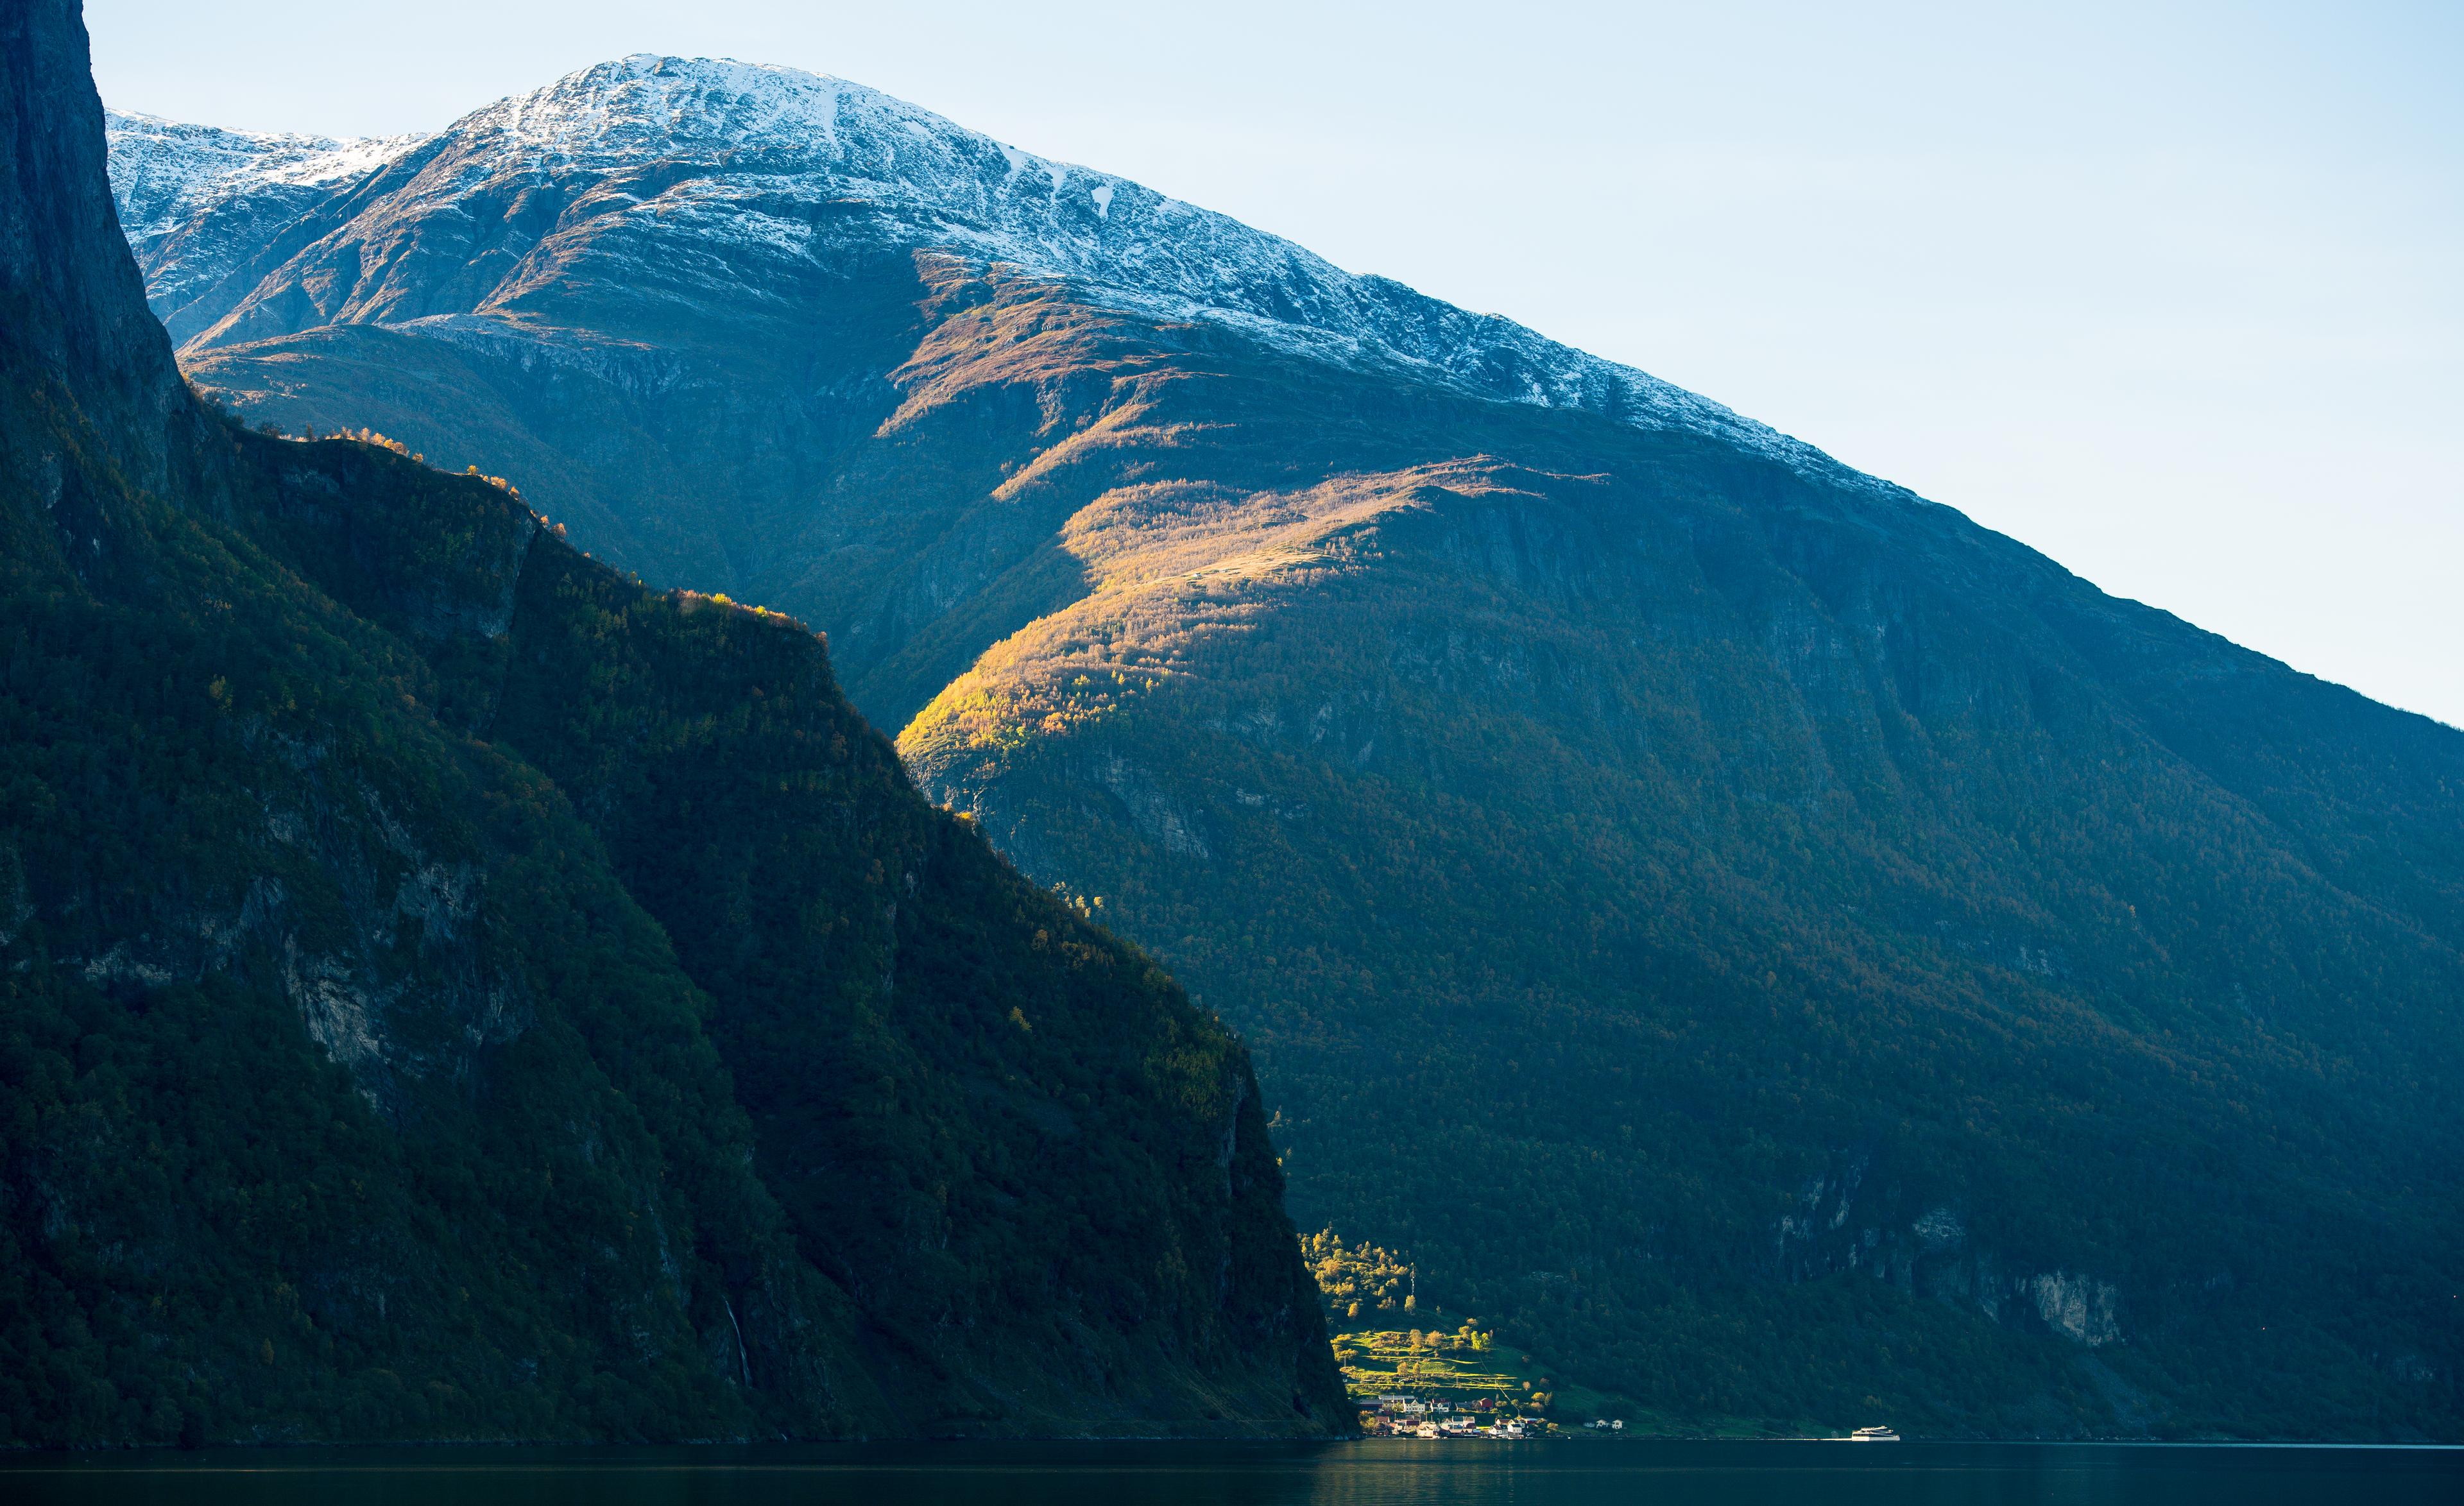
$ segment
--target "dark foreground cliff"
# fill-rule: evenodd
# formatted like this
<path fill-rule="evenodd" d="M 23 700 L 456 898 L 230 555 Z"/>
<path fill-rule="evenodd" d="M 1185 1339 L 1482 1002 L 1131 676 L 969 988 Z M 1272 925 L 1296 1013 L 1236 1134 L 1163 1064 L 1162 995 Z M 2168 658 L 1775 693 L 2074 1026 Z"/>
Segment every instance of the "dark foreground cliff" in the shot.
<path fill-rule="evenodd" d="M 353 441 L 299 445 L 244 432 L 188 396 L 118 234 L 76 8 L 44 0 L 0 15 L 0 1442 L 50 1446 L 441 1437 L 667 1438 L 976 1432 L 1325 1432 L 1349 1427 L 1243 1051 L 1151 963 L 1006 867 L 967 822 L 929 808 L 835 686 L 821 641 L 789 621 L 683 594 L 656 595 L 579 555 L 503 490 Z"/>

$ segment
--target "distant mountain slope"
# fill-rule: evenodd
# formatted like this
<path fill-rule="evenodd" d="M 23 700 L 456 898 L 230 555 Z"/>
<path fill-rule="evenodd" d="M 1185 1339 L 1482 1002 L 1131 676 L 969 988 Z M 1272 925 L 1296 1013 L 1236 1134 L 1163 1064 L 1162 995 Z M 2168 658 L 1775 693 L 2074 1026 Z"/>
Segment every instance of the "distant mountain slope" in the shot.
<path fill-rule="evenodd" d="M 108 115 L 113 189 L 123 231 L 146 261 L 150 295 L 183 300 L 209 292 L 235 260 L 252 255 L 336 184 L 354 179 L 417 144 L 417 138 L 342 142 L 320 137 L 257 135 L 167 122 L 147 116 Z"/>
<path fill-rule="evenodd" d="M 838 670 L 935 795 L 973 813 L 1006 853 L 1145 941 L 1256 1043 L 1302 1216 L 1413 1251 L 1429 1298 L 1465 1312 L 1678 1426 L 1728 1417 L 1838 1425 L 1881 1414 L 1932 1431 L 2456 1437 L 2464 1134 L 2446 1111 L 2464 1067 L 2464 734 L 2374 704 L 2084 584 L 2028 549 L 1695 397 L 1097 174 L 1047 165 L 850 84 L 732 64 L 627 58 L 474 114 L 313 205 L 200 297 L 157 294 L 190 372 L 248 413 L 293 430 L 370 424 L 449 461 L 510 475 L 595 551 L 651 576 L 787 609 L 827 630 Z"/>
<path fill-rule="evenodd" d="M 1148 961 L 1006 867 L 965 822 L 931 808 L 837 690 L 819 639 L 784 619 L 645 588 L 579 555 L 504 491 L 362 443 L 295 444 L 243 432 L 190 397 L 118 231 L 76 7 L 41 0 L 0 25 L 0 1445 L 75 1446 L 394 1438 L 703 1438 L 985 1432 L 1322 1434 L 1350 1428 L 1243 1052 Z"/>
<path fill-rule="evenodd" d="M 360 142 L 253 137 L 135 116 L 114 116 L 115 184 L 167 323 L 228 344 L 335 321 L 388 323 L 451 313 L 514 314 L 526 285 L 598 247 L 651 275 L 670 297 L 723 318 L 685 289 L 712 251 L 790 266 L 844 255 L 851 239 L 891 249 L 924 241 L 1089 286 L 1104 301 L 1158 317 L 1216 321 L 1298 352 L 1398 371 L 1487 396 L 1607 412 L 1648 427 L 1696 428 L 1835 471 L 1818 454 L 1671 385 L 1558 344 L 1502 319 L 1469 314 L 1384 278 L 1351 276 L 1300 247 L 1118 178 L 1035 157 L 862 85 L 770 66 L 638 55 L 591 68 L 472 114 L 435 137 Z M 269 285 L 247 277 L 165 279 L 158 244 L 230 217 L 230 205 L 295 184 L 339 181 L 346 165 L 368 176 L 311 223 L 328 234 Z M 512 211 L 502 227 L 445 228 L 474 200 Z M 445 292 L 427 280 L 436 257 L 474 252 Z M 226 254 L 232 272 L 264 273 L 272 264 Z M 166 194 L 163 184 L 211 186 Z"/>

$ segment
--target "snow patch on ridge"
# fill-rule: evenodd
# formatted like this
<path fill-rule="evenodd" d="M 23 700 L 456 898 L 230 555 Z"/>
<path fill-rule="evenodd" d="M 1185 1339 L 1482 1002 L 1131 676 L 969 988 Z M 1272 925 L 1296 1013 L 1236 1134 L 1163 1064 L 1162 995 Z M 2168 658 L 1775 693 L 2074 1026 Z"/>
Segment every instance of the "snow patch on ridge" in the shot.
<path fill-rule="evenodd" d="M 176 122 L 146 115 L 107 110 L 108 172 L 124 233 L 133 240 L 167 233 L 224 201 L 268 188 L 317 188 L 360 178 L 412 149 L 429 138 L 416 135 L 345 140 L 297 134 L 264 135 Z"/>
<path fill-rule="evenodd" d="M 815 203 L 865 201 L 905 223 L 918 243 L 1069 281 L 1100 302 L 1151 317 L 1222 324 L 1309 359 L 1388 367 L 1499 401 L 1591 411 L 1644 428 L 1700 432 L 1839 479 L 1857 476 L 1810 447 L 1646 373 L 1570 348 L 1503 318 L 1457 309 L 1387 278 L 1350 274 L 1293 243 L 1134 185 L 1029 154 L 863 85 L 774 66 L 640 55 L 599 65 L 469 116 L 447 132 L 483 159 L 524 161 L 543 170 L 609 170 L 651 161 L 699 163 L 721 174 L 762 173 L 767 190 Z M 1073 172 L 1101 182 L 1084 197 L 1063 193 Z M 746 223 L 744 240 L 779 245 L 773 230 Z"/>
<path fill-rule="evenodd" d="M 821 256 L 850 203 L 873 210 L 867 232 L 1067 282 L 1091 301 L 1151 318 L 1219 324 L 1308 359 L 1390 370 L 1492 400 L 1593 412 L 1638 427 L 1699 432 L 1835 479 L 1867 480 L 1806 445 L 1639 370 L 1572 349 L 1508 320 L 1455 308 L 1385 277 L 1350 274 L 1298 245 L 1134 184 L 1029 154 L 863 85 L 781 67 L 640 55 L 595 66 L 473 112 L 436 136 L 368 143 L 250 136 L 123 116 L 113 121 L 113 181 L 133 240 L 255 186 L 341 181 L 426 146 L 416 176 L 385 196 L 387 215 L 458 214 L 465 195 L 512 176 L 587 183 L 658 164 L 667 187 L 627 214 L 628 234 L 693 236 L 695 253 L 742 283 L 714 296 L 771 297 L 758 263 L 725 268 L 730 247 L 749 257 Z M 1089 190 L 1065 193 L 1073 174 Z"/>

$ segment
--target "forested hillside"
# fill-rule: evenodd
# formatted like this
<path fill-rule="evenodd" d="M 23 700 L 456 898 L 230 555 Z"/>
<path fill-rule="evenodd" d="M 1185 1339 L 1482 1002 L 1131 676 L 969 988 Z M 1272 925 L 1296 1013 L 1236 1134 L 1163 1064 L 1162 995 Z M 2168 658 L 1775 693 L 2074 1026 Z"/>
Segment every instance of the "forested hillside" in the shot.
<path fill-rule="evenodd" d="M 1123 390 L 1039 485 L 1078 504 L 1062 539 L 1095 588 L 988 649 L 901 737 L 927 787 L 974 810 L 1031 873 L 1063 875 L 1238 1018 L 1260 1047 L 1301 1215 L 1409 1244 L 1429 1299 L 1495 1322 L 1600 1388 L 1679 1415 L 1846 1420 L 1876 1409 L 1929 1429 L 2432 1432 L 2448 1427 L 2455 1147 L 2434 1106 L 2459 1066 L 2456 849 L 2464 736 L 2298 675 L 2086 586 L 1926 503 L 1828 487 L 1693 437 L 1641 435 L 1595 419 L 1397 397 L 1360 381 L 1278 382 L 1217 356 Z"/>
<path fill-rule="evenodd" d="M 1471 1316 L 1556 1373 L 1679 1425 L 1888 1418 L 1924 1433 L 2457 1437 L 2464 1135 L 2447 1111 L 2464 1068 L 2464 733 L 2371 703 L 2080 581 L 2023 546 L 1698 398 L 1086 169 L 1046 163 L 840 80 L 711 62 L 636 57 L 588 70 L 403 147 L 245 248 L 218 230 L 246 172 L 196 191 L 143 249 L 190 374 L 248 415 L 295 432 L 372 424 L 448 462 L 511 476 L 582 544 L 654 580 L 759 601 L 824 628 L 854 701 L 898 737 L 909 767 L 1038 880 L 1060 884 L 1152 950 L 1252 1043 L 1302 1222 L 1414 1254 L 1422 1300 Z"/>
<path fill-rule="evenodd" d="M 245 431 L 185 388 L 116 225 L 77 8 L 39 0 L 0 25 L 0 1444 L 67 1446 L 392 1438 L 692 1438 L 976 1432 L 1315 1433 L 1351 1428 L 1243 1051 L 1150 962 L 1009 870 L 966 821 L 930 808 L 835 686 L 821 641 L 790 621 L 645 588 L 575 552 L 505 490 L 360 441 L 295 443 Z"/>
<path fill-rule="evenodd" d="M 628 893 L 671 937 L 683 970 L 711 997 L 704 1023 L 753 1126 L 757 1169 L 809 1260 L 864 1310 L 867 1368 L 926 1426 L 1074 1431 L 1165 1422 L 1341 1428 L 1309 1280 L 1277 1241 L 1286 1225 L 1255 1081 L 1238 1046 L 1155 965 L 999 860 L 969 820 L 926 807 L 889 745 L 840 696 L 821 642 L 793 621 L 691 592 L 653 593 L 586 559 L 484 486 L 445 488 L 385 449 L 333 442 L 316 469 L 299 469 L 290 444 L 253 442 L 266 491 L 280 499 L 260 532 L 298 571 L 367 619 L 429 647 L 439 716 L 529 760 L 576 808 Z"/>

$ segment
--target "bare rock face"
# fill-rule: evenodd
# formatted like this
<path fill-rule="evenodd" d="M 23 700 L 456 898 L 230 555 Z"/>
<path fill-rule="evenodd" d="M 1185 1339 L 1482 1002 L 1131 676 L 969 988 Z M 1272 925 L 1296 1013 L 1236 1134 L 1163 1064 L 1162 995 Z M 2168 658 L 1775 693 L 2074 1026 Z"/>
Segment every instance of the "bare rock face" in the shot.
<path fill-rule="evenodd" d="M 0 289 L 19 359 L 68 383 L 98 420 L 97 430 L 107 454 L 140 485 L 166 485 L 175 454 L 192 440 L 189 404 L 159 323 L 145 315 L 143 283 L 129 257 L 117 254 L 121 239 L 106 177 L 100 109 L 91 88 L 84 33 L 73 20 L 63 27 L 50 6 L 26 6 L 0 17 L 0 43 L 8 52 L 9 69 L 0 97 L 0 140 L 13 183 L 0 209 Z"/>
<path fill-rule="evenodd" d="M 187 372 L 249 415 L 291 430 L 373 427 L 451 466 L 510 476 L 583 548 L 651 579 L 785 609 L 825 631 L 851 699 L 888 728 L 925 792 L 1144 941 L 1259 1047 L 1304 1217 L 1415 1251 L 1429 1299 L 1501 1324 L 1573 1376 L 1679 1416 L 1857 1417 L 1873 1398 L 1929 1430 L 2455 1433 L 2452 1325 L 2459 1130 L 2444 1108 L 2464 1069 L 2464 734 L 2371 703 L 2082 582 L 2023 546 L 1695 396 L 1089 169 L 1047 162 L 846 81 L 709 59 L 625 58 L 376 149 L 272 228 L 265 184 L 363 147 L 255 146 L 185 178 L 161 163 L 177 131 L 130 119 L 124 195 Z M 2307 1376 L 2296 1403 L 2198 1376 Z M 170 180 L 217 184 L 156 210 Z"/>

